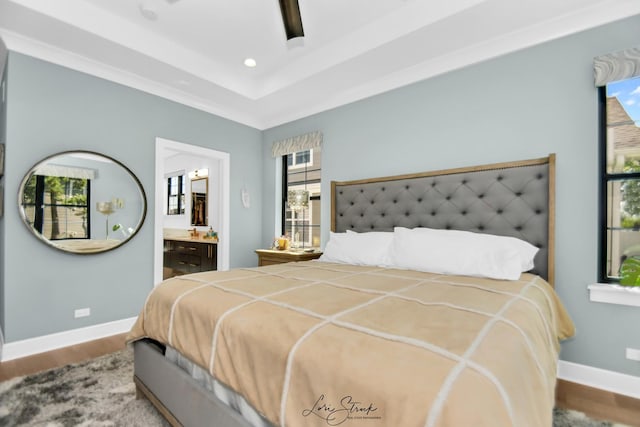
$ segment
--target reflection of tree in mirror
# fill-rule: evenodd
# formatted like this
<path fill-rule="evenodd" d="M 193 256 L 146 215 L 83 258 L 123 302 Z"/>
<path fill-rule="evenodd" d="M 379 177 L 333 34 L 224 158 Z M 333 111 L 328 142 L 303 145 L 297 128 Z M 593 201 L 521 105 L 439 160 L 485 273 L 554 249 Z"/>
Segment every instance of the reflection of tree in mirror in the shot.
<path fill-rule="evenodd" d="M 35 195 L 36 191 L 36 181 L 35 176 L 31 176 L 31 177 L 26 183 L 24 187 L 23 194 L 23 204 L 28 204 L 30 205 L 35 203 L 36 197 Z"/>
<path fill-rule="evenodd" d="M 87 216 L 88 210 L 87 197 L 89 185 L 89 180 L 76 178 L 53 176 L 33 175 L 26 183 L 23 193 L 23 203 L 26 215 L 33 227 L 44 236 L 50 239 L 58 239 L 89 238 L 87 223 Z"/>
<path fill-rule="evenodd" d="M 622 212 L 621 211 L 622 217 L 621 225 L 625 228 L 636 228 L 640 227 L 640 181 L 636 180 L 624 180 L 621 186 Z M 626 159 L 623 170 L 624 173 L 631 173 L 640 172 L 640 159 Z"/>

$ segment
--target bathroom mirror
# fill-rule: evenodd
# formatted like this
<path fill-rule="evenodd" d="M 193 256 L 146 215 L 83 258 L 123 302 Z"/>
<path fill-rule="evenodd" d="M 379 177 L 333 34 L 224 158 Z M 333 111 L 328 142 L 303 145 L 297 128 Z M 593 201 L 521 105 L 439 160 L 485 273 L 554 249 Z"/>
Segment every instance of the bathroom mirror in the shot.
<path fill-rule="evenodd" d="M 29 170 L 23 179 L 19 189 L 18 200 L 21 217 L 31 233 L 46 244 L 62 251 L 79 254 L 95 254 L 115 249 L 133 238 L 143 224 L 146 215 L 147 205 L 145 192 L 137 177 L 122 163 L 105 155 L 88 151 L 69 151 L 53 155 L 39 162 Z"/>
<path fill-rule="evenodd" d="M 208 226 L 208 178 L 191 179 L 191 199 L 192 203 L 191 216 L 191 226 Z"/>

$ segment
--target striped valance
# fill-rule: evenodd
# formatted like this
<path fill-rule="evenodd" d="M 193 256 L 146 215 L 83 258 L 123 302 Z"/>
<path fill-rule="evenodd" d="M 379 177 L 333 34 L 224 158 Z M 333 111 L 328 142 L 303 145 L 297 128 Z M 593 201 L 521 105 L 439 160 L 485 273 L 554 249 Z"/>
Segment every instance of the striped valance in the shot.
<path fill-rule="evenodd" d="M 44 164 L 36 169 L 33 174 L 37 175 L 63 177 L 82 179 L 88 179 L 90 180 L 95 179 L 97 172 L 95 169 L 82 168 L 78 167 L 52 164 Z"/>
<path fill-rule="evenodd" d="M 278 157 L 297 152 L 318 148 L 322 146 L 323 137 L 322 133 L 318 131 L 314 131 L 309 133 L 277 141 L 274 142 L 272 148 L 272 157 Z"/>
<path fill-rule="evenodd" d="M 640 47 L 636 47 L 600 56 L 594 58 L 594 69 L 595 85 L 598 87 L 603 86 L 610 82 L 618 81 L 634 77 L 640 76 Z"/>

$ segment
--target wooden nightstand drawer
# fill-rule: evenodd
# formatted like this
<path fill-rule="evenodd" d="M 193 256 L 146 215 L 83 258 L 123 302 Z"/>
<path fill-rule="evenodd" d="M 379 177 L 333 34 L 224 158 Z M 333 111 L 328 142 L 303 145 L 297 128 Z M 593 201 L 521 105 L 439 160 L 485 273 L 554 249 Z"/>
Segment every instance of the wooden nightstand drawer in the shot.
<path fill-rule="evenodd" d="M 306 261 L 319 258 L 322 254 L 322 252 L 318 251 L 311 252 L 285 251 L 269 249 L 259 249 L 255 251 L 258 256 L 258 265 L 263 266 L 291 262 Z"/>

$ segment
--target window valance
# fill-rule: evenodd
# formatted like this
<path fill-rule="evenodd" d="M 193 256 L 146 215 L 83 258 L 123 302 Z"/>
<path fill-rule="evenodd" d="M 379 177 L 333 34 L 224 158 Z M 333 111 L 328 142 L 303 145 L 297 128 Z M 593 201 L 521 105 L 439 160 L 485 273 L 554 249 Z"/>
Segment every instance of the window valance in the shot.
<path fill-rule="evenodd" d="M 610 82 L 617 81 L 634 77 L 640 76 L 640 47 L 635 47 L 616 52 L 611 53 L 594 58 L 594 69 L 595 85 L 598 87 L 603 86 Z"/>
<path fill-rule="evenodd" d="M 282 140 L 275 141 L 272 146 L 272 157 L 278 157 L 297 152 L 322 147 L 323 137 L 322 133 L 318 131 L 314 131 L 306 134 L 300 135 Z"/>
<path fill-rule="evenodd" d="M 45 164 L 33 172 L 37 175 L 64 177 L 80 179 L 95 179 L 96 175 L 96 170 L 92 169 L 51 164 Z"/>

